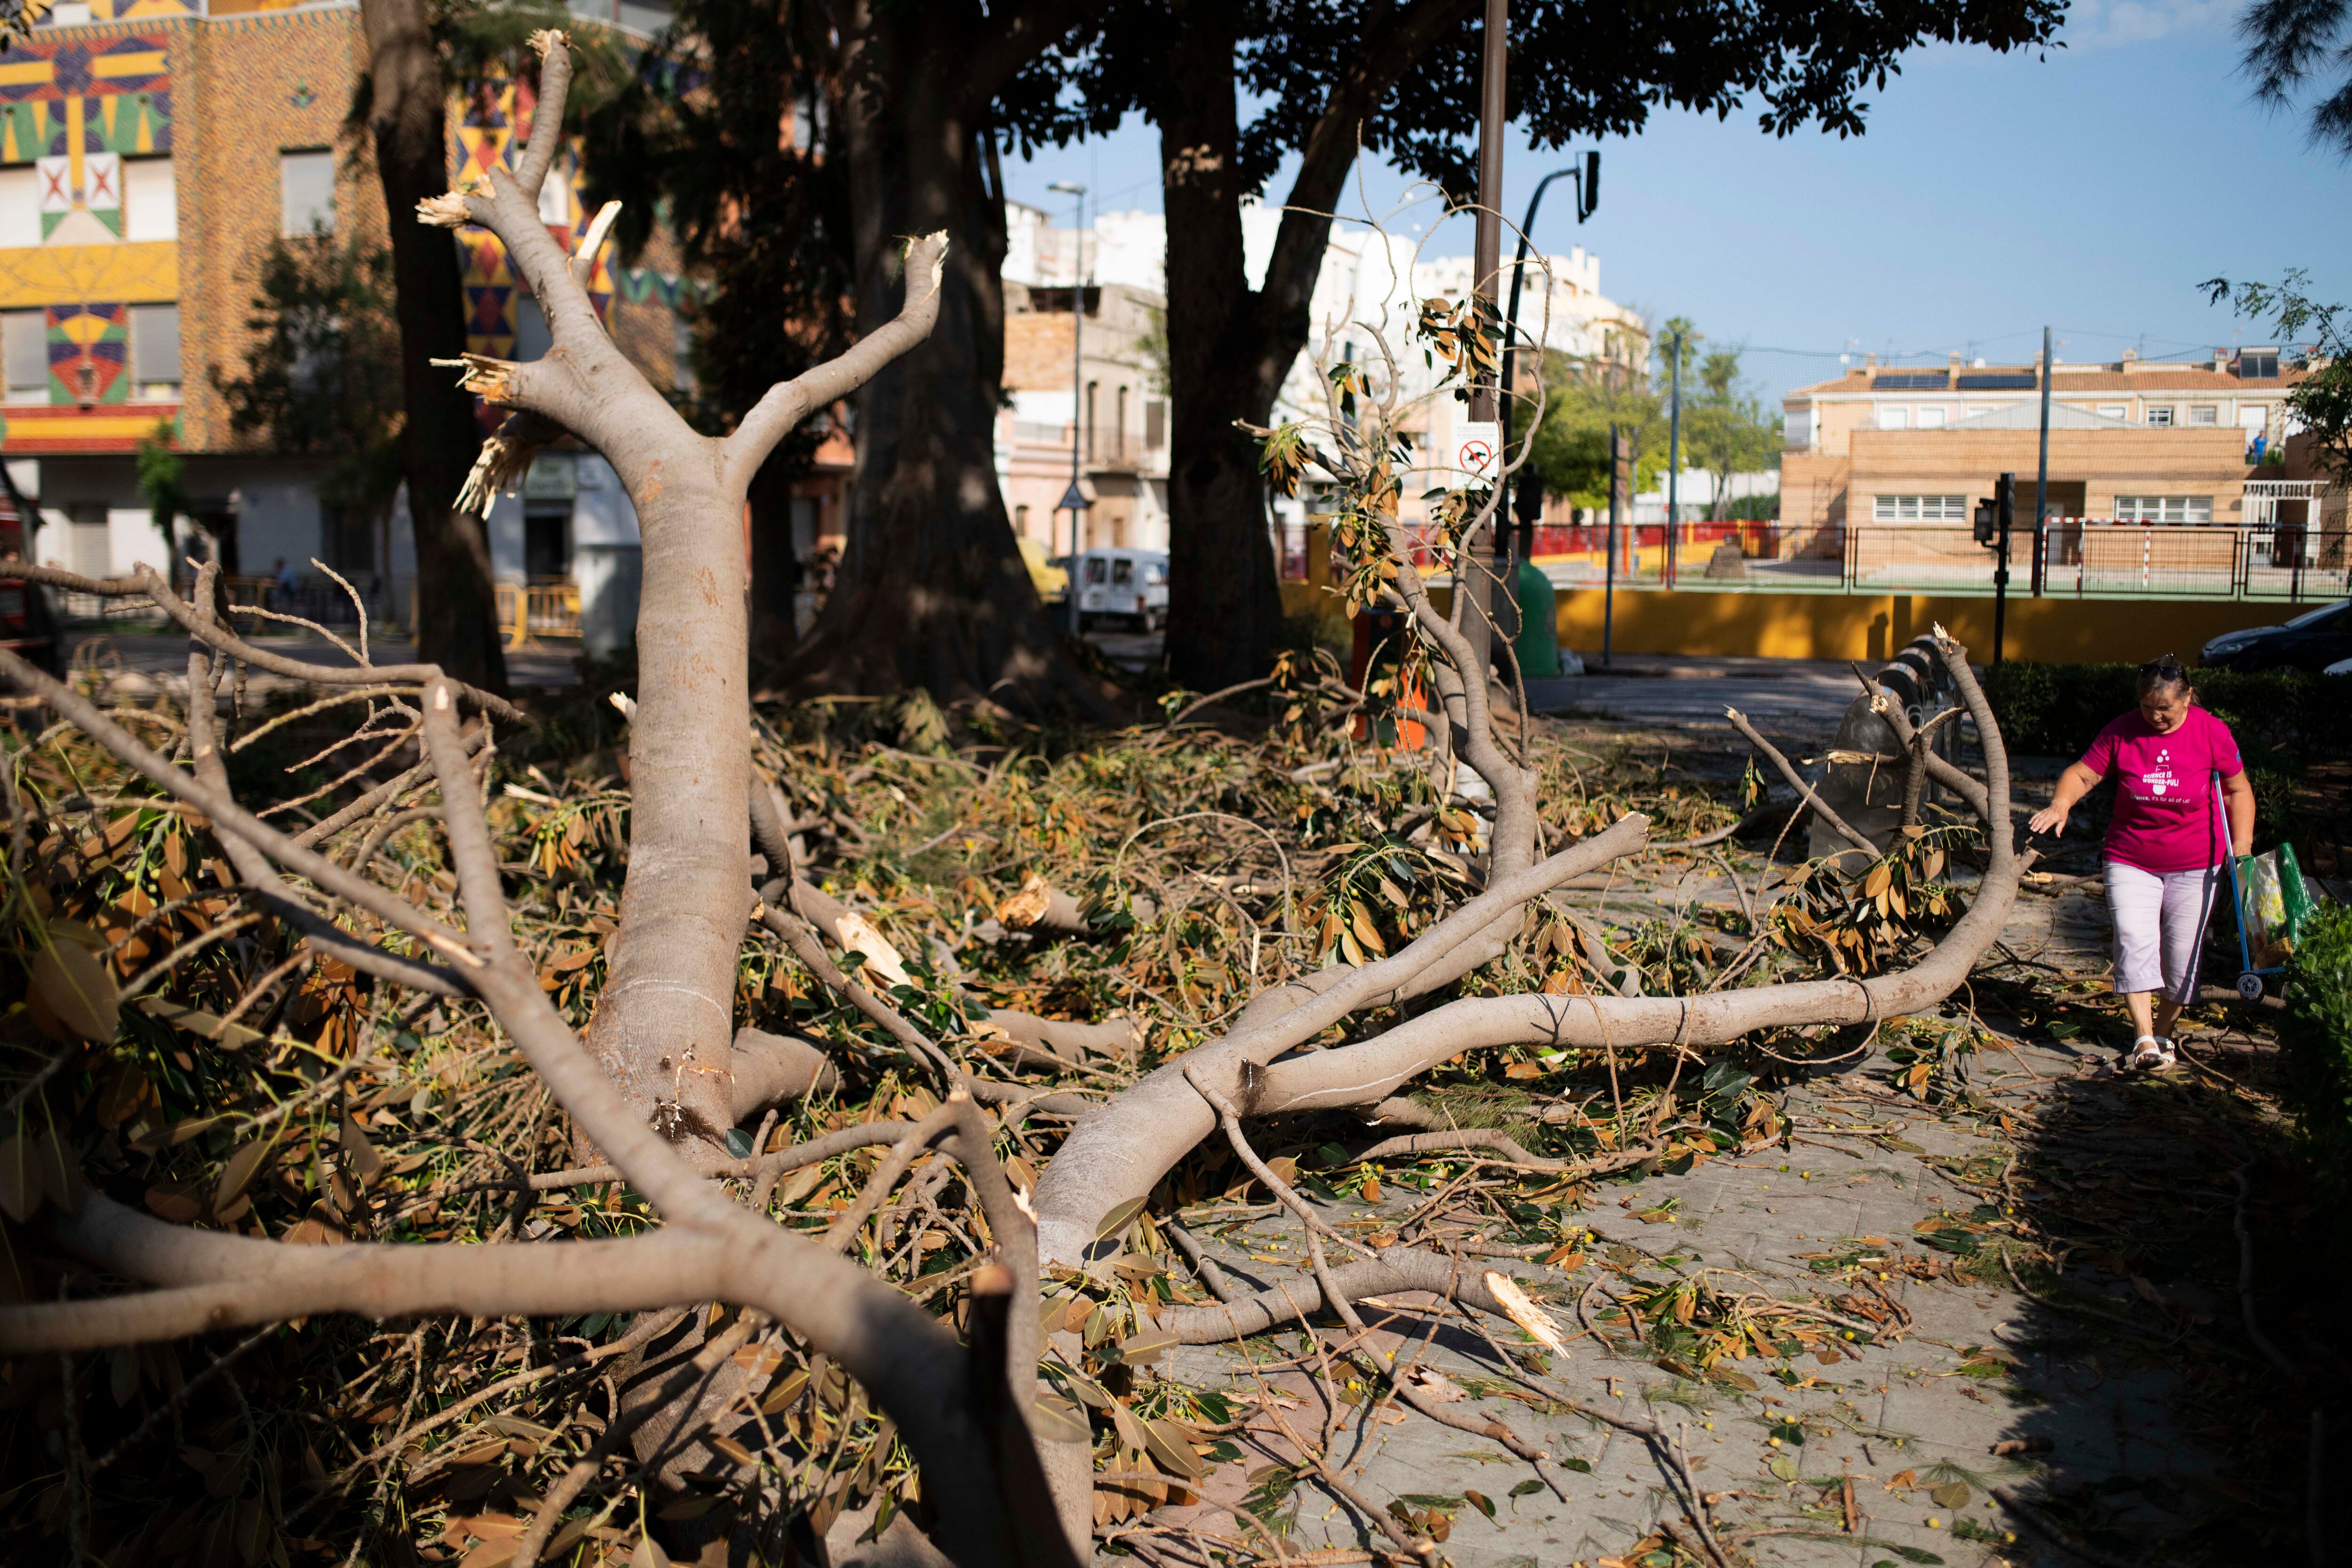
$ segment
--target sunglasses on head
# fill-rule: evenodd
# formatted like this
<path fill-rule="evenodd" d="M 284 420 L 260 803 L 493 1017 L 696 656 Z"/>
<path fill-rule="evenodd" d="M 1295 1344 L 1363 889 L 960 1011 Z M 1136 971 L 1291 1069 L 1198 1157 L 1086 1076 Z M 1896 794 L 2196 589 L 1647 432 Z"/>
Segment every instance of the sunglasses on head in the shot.
<path fill-rule="evenodd" d="M 2138 674 L 2142 675 L 2181 675 L 2186 672 L 2175 654 L 2168 653 L 2155 660 L 2145 663 L 2138 667 Z"/>

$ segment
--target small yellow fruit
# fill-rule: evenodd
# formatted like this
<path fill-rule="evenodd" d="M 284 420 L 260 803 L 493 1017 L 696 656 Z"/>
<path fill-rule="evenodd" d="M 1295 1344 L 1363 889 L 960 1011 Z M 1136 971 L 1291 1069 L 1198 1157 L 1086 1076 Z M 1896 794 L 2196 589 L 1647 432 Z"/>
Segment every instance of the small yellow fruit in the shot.
<path fill-rule="evenodd" d="M 1768 1438 L 1768 1444 L 1771 1447 L 1777 1448 L 1781 1446 L 1781 1439 L 1775 1436 Z"/>
<path fill-rule="evenodd" d="M 1926 1521 L 1927 1527 L 1932 1529 L 1940 1528 L 1940 1521 L 1935 1517 L 1931 1516 Z"/>

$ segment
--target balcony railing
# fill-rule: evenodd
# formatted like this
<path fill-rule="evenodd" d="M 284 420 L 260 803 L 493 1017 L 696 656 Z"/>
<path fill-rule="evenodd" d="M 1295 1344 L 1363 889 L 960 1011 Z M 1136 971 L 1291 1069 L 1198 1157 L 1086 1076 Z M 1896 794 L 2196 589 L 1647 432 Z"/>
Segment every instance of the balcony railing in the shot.
<path fill-rule="evenodd" d="M 1139 471 L 1165 468 L 1168 457 L 1166 442 L 1150 443 L 1141 434 L 1098 430 L 1085 439 L 1082 465 L 1093 469 Z M 1011 441 L 1016 445 L 1057 448 L 1066 455 L 1073 437 L 1071 425 L 1014 420 L 1011 429 Z"/>

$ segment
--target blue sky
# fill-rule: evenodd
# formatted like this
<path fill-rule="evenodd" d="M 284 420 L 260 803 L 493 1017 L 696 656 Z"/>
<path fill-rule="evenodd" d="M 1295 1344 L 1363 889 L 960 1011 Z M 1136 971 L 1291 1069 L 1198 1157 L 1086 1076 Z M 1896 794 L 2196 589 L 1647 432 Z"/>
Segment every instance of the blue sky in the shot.
<path fill-rule="evenodd" d="M 2287 267 L 2306 267 L 2322 298 L 2352 300 L 2352 167 L 2306 144 L 2300 115 L 2273 113 L 2250 101 L 2231 24 L 2239 5 L 2217 0 L 2078 0 L 2060 48 L 2044 58 L 1937 47 L 1919 51 L 1873 100 L 1865 136 L 1842 141 L 1810 130 L 1776 142 L 1742 112 L 1725 122 L 1681 112 L 1658 115 L 1638 138 L 1604 141 L 1601 207 L 1580 231 L 1566 181 L 1554 184 L 1534 237 L 1548 251 L 1581 243 L 1601 257 L 1605 293 L 1659 317 L 1687 315 L 1714 343 L 1747 344 L 1749 380 L 1768 393 L 1838 373 L 1838 352 L 2023 361 L 2038 352 L 2042 325 L 2056 328 L 2060 360 L 2115 359 L 2128 346 L 2151 356 L 2268 338 L 2263 328 L 2207 305 L 2194 284 L 2216 274 L 2273 278 Z M 1137 119 L 1114 134 L 1005 168 L 1009 193 L 1066 215 L 1070 200 L 1045 190 L 1054 180 L 1086 182 L 1111 210 L 1159 208 L 1157 131 Z M 1507 154 L 1505 210 L 1518 214 L 1540 174 L 1566 160 L 1532 152 L 1518 139 Z M 1468 254 L 1471 229 L 1459 220 L 1434 235 L 1429 254 Z M 1366 170 L 1371 201 L 1386 206 L 1405 188 L 1393 170 Z M 1432 221 L 1426 205 L 1401 222 Z"/>

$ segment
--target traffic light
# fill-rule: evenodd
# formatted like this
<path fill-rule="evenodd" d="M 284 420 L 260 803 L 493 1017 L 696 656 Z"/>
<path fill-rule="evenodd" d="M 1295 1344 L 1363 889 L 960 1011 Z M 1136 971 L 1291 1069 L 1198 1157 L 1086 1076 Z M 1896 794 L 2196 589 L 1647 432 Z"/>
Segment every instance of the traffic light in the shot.
<path fill-rule="evenodd" d="M 1997 542 L 1997 507 L 1994 500 L 1982 498 L 1977 502 L 1973 516 L 1973 539 L 1979 547 L 1993 548 Z"/>

